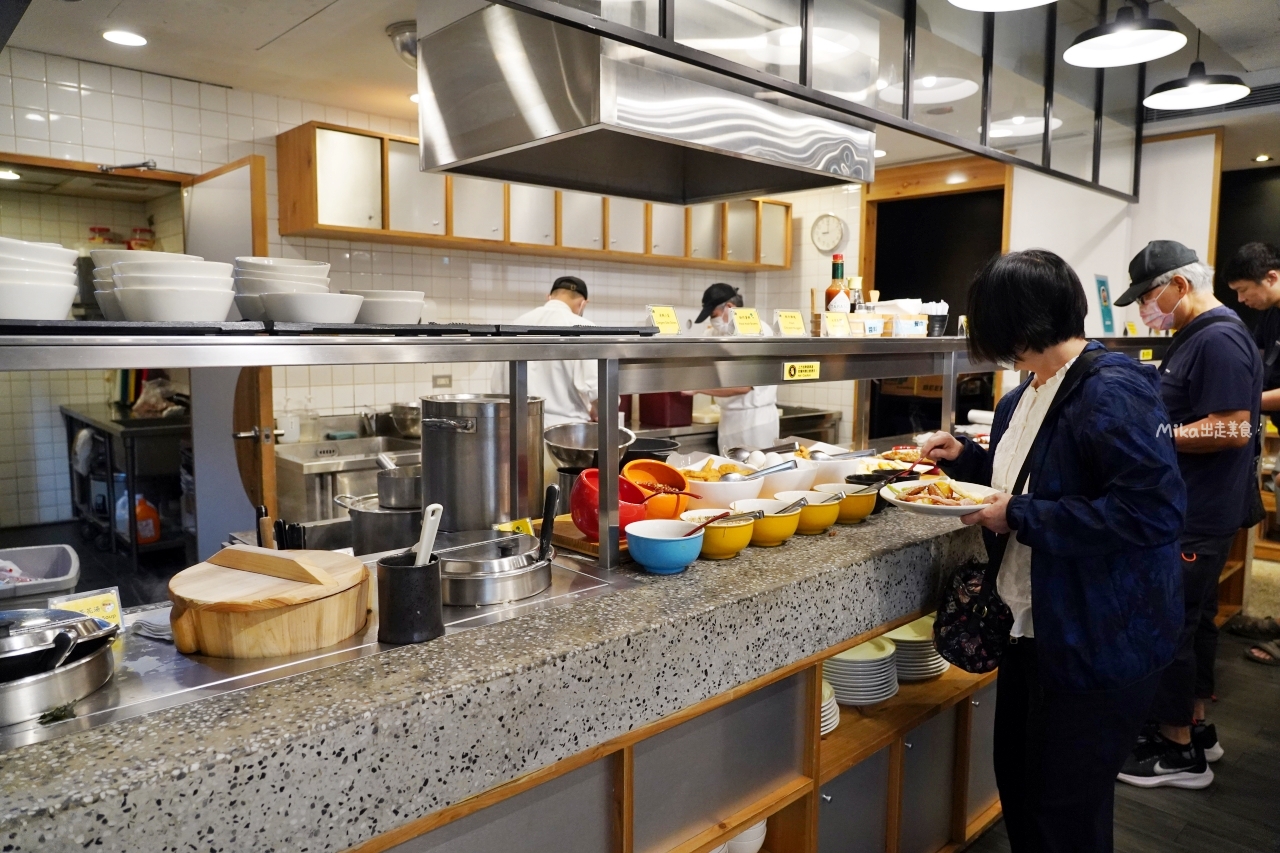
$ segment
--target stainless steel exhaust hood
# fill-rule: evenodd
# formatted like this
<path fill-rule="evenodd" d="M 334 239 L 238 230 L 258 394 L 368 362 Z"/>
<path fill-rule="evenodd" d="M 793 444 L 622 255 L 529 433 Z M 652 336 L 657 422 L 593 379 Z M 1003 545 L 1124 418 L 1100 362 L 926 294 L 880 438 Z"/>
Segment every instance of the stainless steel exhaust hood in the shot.
<path fill-rule="evenodd" d="M 874 131 L 767 102 L 740 93 L 608 55 L 616 46 L 599 36 L 494 4 L 419 39 L 419 112 L 422 168 L 662 202 L 686 204 L 868 181 L 873 177 Z"/>

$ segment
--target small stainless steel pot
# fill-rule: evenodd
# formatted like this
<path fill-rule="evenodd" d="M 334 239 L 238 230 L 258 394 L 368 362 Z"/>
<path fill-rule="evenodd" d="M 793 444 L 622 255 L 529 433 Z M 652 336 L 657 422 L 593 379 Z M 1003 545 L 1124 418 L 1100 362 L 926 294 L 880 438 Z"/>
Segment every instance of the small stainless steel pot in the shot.
<path fill-rule="evenodd" d="M 522 599 L 538 594 L 551 584 L 551 564 L 554 552 L 545 559 L 538 559 L 539 541 L 532 536 L 517 534 L 506 538 L 435 552 L 440 562 L 441 591 L 444 604 L 453 606 L 493 604 Z"/>
<path fill-rule="evenodd" d="M 99 639 L 101 645 L 84 657 L 47 672 L 0 684 L 0 727 L 36 718 L 48 711 L 80 700 L 104 685 L 112 676 L 114 669 L 114 657 L 111 642 Z"/>
<path fill-rule="evenodd" d="M 403 509 L 380 507 L 377 494 L 363 496 L 339 495 L 333 500 L 348 510 L 351 524 L 353 552 L 357 557 L 411 546 L 418 541 L 423 515 L 421 508 Z"/>
<path fill-rule="evenodd" d="M 421 479 L 421 465 L 416 465 L 380 470 L 377 475 L 378 501 L 381 507 L 398 509 L 411 508 L 420 508 L 422 504 Z"/>

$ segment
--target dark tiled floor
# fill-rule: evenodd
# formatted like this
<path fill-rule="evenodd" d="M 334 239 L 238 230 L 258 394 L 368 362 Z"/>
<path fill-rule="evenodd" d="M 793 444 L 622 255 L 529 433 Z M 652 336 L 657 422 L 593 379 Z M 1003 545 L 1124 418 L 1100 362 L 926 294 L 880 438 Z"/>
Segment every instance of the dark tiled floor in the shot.
<path fill-rule="evenodd" d="M 79 522 L 67 522 L 54 524 L 4 529 L 0 530 L 0 548 L 48 544 L 66 544 L 72 546 L 79 556 L 81 573 L 77 591 L 91 590 L 114 586 L 119 588 L 122 606 L 127 607 L 167 600 L 167 581 L 173 574 L 193 563 L 181 549 L 140 555 L 138 570 L 132 570 L 128 554 L 111 554 L 97 548 L 92 540 L 81 537 Z"/>
<path fill-rule="evenodd" d="M 1204 791 L 1164 788 L 1143 790 L 1117 782 L 1115 851 L 1125 853 L 1280 853 L 1280 668 L 1265 667 L 1243 660 L 1248 641 L 1223 633 L 1216 670 L 1218 701 L 1209 711 L 1209 720 L 1215 723 L 1226 755 L 1213 766 L 1216 781 Z M 967 849 L 972 853 L 1007 853 L 1010 849 L 1003 825 L 998 824 Z"/>

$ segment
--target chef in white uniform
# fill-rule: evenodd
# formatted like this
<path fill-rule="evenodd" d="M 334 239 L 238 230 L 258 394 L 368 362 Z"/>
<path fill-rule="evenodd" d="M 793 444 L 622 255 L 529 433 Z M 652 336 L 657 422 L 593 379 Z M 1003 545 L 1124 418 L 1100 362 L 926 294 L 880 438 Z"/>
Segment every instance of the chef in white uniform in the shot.
<path fill-rule="evenodd" d="M 591 361 L 528 361 L 528 396 L 542 398 L 544 428 L 564 423 L 595 421 L 598 394 L 597 365 Z M 583 280 L 575 276 L 563 276 L 556 279 L 545 303 L 511 321 L 516 325 L 563 327 L 595 324 L 582 316 L 588 300 L 588 290 Z M 508 368 L 506 363 L 498 363 L 490 380 L 493 393 L 508 394 Z"/>
<path fill-rule="evenodd" d="M 747 386 L 700 391 L 718 399 L 721 412 L 718 440 L 721 451 L 740 446 L 759 448 L 775 445 L 779 436 L 779 415 L 776 386 Z M 701 311 L 695 323 L 701 323 L 709 319 L 713 336 L 729 336 L 731 328 L 731 309 L 744 306 L 743 298 L 736 288 L 724 283 L 717 283 L 710 286 L 703 294 Z M 761 323 L 762 335 L 771 336 L 772 331 L 768 324 Z"/>

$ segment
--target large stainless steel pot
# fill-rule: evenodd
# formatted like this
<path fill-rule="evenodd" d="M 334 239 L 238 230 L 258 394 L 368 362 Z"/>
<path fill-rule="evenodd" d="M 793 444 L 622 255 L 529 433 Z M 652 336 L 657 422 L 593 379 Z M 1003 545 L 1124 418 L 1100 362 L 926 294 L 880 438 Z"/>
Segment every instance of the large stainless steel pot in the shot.
<path fill-rule="evenodd" d="M 423 504 L 440 503 L 444 508 L 440 525 L 441 531 L 485 530 L 497 523 L 511 520 L 510 477 L 510 424 L 509 399 L 504 395 L 463 395 L 432 396 L 422 398 L 422 436 Z M 543 485 L 542 444 L 543 400 L 531 397 L 528 402 L 527 434 L 528 482 L 526 494 L 531 513 L 541 506 Z"/>
<path fill-rule="evenodd" d="M 339 495 L 333 500 L 348 510 L 351 524 L 353 554 L 357 556 L 364 556 L 413 545 L 418 541 L 423 515 L 421 507 L 400 509 L 379 506 L 377 493 L 363 496 Z"/>

